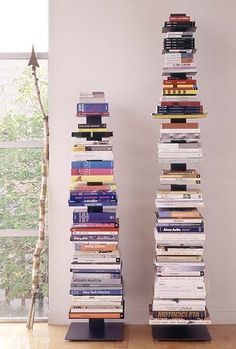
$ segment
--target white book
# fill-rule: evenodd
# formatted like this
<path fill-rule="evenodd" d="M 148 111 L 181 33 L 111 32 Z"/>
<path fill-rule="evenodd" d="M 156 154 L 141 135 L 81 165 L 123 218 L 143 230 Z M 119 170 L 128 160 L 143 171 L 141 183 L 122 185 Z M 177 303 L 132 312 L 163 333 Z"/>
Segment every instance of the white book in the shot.
<path fill-rule="evenodd" d="M 156 277 L 155 279 L 155 283 L 158 282 L 174 283 L 177 282 L 181 283 L 186 281 L 187 282 L 194 282 L 192 283 L 198 282 L 202 283 L 204 282 L 204 278 L 203 276 L 201 277 Z"/>
<path fill-rule="evenodd" d="M 75 255 L 73 255 L 73 261 L 74 261 L 78 263 L 94 263 L 98 264 L 100 263 L 104 263 L 104 258 L 100 258 L 100 260 L 97 258 L 92 258 L 86 257 L 88 258 L 84 257 L 85 258 L 78 257 L 77 259 Z M 105 261 L 107 263 L 116 263 L 117 258 L 116 257 L 112 257 L 108 258 L 106 256 Z"/>
<path fill-rule="evenodd" d="M 203 155 L 201 151 L 199 152 L 188 152 L 178 151 L 174 152 L 162 151 L 164 152 L 158 151 L 158 158 L 161 159 L 163 158 L 168 159 L 172 159 L 176 158 L 181 159 L 185 159 L 187 160 L 189 158 L 193 159 L 194 158 L 202 158 Z"/>
<path fill-rule="evenodd" d="M 123 313 L 123 306 L 121 307 L 107 308 L 103 308 L 103 305 L 101 305 L 101 308 L 93 308 L 75 307 L 71 307 L 70 312 L 73 313 L 78 313 L 76 312 L 83 313 Z"/>
<path fill-rule="evenodd" d="M 174 255 L 172 256 L 179 255 L 185 255 L 202 256 L 204 251 L 203 248 L 187 248 L 169 248 L 169 249 L 162 247 L 163 248 L 159 247 L 160 248 L 156 248 L 156 255 L 163 256 L 169 256 Z"/>
<path fill-rule="evenodd" d="M 189 185 L 191 185 L 200 184 L 201 182 L 200 178 L 168 178 L 160 178 L 160 183 L 163 184 L 169 185 L 172 184 Z"/>
<path fill-rule="evenodd" d="M 86 307 L 93 306 L 99 307 L 103 306 L 112 307 L 118 307 L 122 305 L 122 302 L 120 301 L 108 301 L 102 300 L 104 301 L 94 300 L 90 300 L 86 301 L 72 301 L 71 305 L 74 306 L 82 306 Z"/>
<path fill-rule="evenodd" d="M 166 96 L 162 95 L 160 99 L 160 101 L 173 101 L 171 102 L 175 101 L 177 102 L 184 101 L 198 101 L 198 97 L 199 98 L 196 94 L 196 96 L 193 95 L 189 96 L 183 95 L 170 95 Z"/>
<path fill-rule="evenodd" d="M 191 133 L 189 134 L 194 133 L 194 134 L 196 133 L 200 134 L 200 130 L 199 128 L 197 129 L 166 129 L 160 128 L 160 134 L 170 134 L 187 133 Z"/>
<path fill-rule="evenodd" d="M 120 303 L 123 299 L 123 296 L 117 295 L 108 295 L 104 296 L 100 295 L 98 296 L 94 295 L 84 295 L 80 296 L 74 296 L 72 297 L 72 301 L 76 302 L 79 301 L 93 301 L 91 302 L 97 301 L 101 302 L 105 301 L 105 302 L 109 300 L 110 301 L 120 301 Z"/>
<path fill-rule="evenodd" d="M 79 141 L 78 141 L 73 145 L 78 146 L 93 145 L 97 144 L 98 145 L 106 145 L 110 146 L 112 145 L 111 140 L 111 139 L 107 137 L 103 137 L 102 141 L 98 141 L 92 140 L 91 141 L 87 140 L 86 136 L 85 138 L 80 138 Z M 82 129 L 79 131 L 82 132 Z"/>
<path fill-rule="evenodd" d="M 111 273 L 87 273 L 83 272 L 77 273 L 78 272 L 74 273 L 73 276 L 74 278 L 74 274 L 76 275 L 75 277 L 76 279 L 80 279 L 81 277 L 81 279 L 88 278 L 92 279 L 92 278 L 96 279 L 98 278 L 106 280 L 107 279 L 109 280 L 110 279 L 112 280 L 113 279 Z"/>
<path fill-rule="evenodd" d="M 92 241 L 75 241 L 71 242 L 79 245 L 96 245 L 96 244 L 100 245 L 103 244 L 101 245 L 105 244 L 103 245 L 109 244 L 107 245 L 112 244 L 118 244 L 118 241 L 109 241 L 99 240 L 101 241 L 97 240 L 96 241 L 94 240 Z"/>
<path fill-rule="evenodd" d="M 92 269 L 90 270 L 97 269 L 105 269 L 120 270 L 121 268 L 121 264 L 114 264 L 116 263 L 110 264 L 95 264 L 97 263 L 92 264 L 88 263 L 84 264 L 77 264 L 71 263 L 71 268 L 76 269 L 76 268 L 81 269 Z"/>
<path fill-rule="evenodd" d="M 103 91 L 89 91 L 87 92 L 80 92 L 79 97 L 79 103 L 106 103 L 105 95 Z"/>
<path fill-rule="evenodd" d="M 197 207 L 204 207 L 204 203 L 201 201 L 195 201 L 191 200 L 185 201 L 165 201 L 161 202 L 157 200 L 155 200 L 155 207 L 158 208 L 185 208 L 190 207 L 188 208 Z"/>
<path fill-rule="evenodd" d="M 157 162 L 160 163 L 166 164 L 175 163 L 186 163 L 186 159 L 188 163 L 197 163 L 202 161 L 202 157 L 194 157 L 196 158 L 192 157 L 188 157 L 187 159 L 182 156 L 181 158 L 176 158 L 178 157 L 174 158 L 173 157 L 171 158 L 157 158 Z"/>
<path fill-rule="evenodd" d="M 189 31 L 181 32 L 177 31 L 179 32 L 168 32 L 166 35 L 167 38 L 172 37 L 176 37 L 181 36 L 182 38 L 182 35 L 188 35 L 193 36 L 193 32 Z M 178 55 L 180 55 L 179 53 Z"/>
<path fill-rule="evenodd" d="M 116 231 L 75 231 L 71 234 L 74 236 L 81 235 L 110 235 L 114 236 L 113 235 L 117 236 L 120 234 Z M 84 212 L 83 210 L 82 212 Z M 87 212 L 86 210 L 85 212 Z"/>
<path fill-rule="evenodd" d="M 185 66 L 173 67 L 165 67 L 164 65 L 163 70 L 165 74 L 165 72 L 172 73 L 186 73 L 188 72 L 193 73 L 197 73 L 197 71 L 196 66 L 192 67 L 189 67 L 189 68 Z"/>
<path fill-rule="evenodd" d="M 160 319 L 152 318 L 152 316 L 149 320 L 149 325 L 209 325 L 211 324 L 211 320 L 207 318 L 205 319 L 194 320 L 176 319 Z"/>
<path fill-rule="evenodd" d="M 181 299 L 203 299 L 206 297 L 206 293 L 196 293 L 189 291 L 189 293 L 187 292 L 179 292 L 176 290 L 172 291 L 174 292 L 163 292 L 163 293 L 156 291 L 154 293 L 155 298 L 166 299 L 174 298 L 175 297 Z"/>
<path fill-rule="evenodd" d="M 109 161 L 114 159 L 113 152 L 111 151 L 92 151 L 86 152 L 73 152 L 71 161 L 80 161 L 99 160 L 107 160 Z"/>

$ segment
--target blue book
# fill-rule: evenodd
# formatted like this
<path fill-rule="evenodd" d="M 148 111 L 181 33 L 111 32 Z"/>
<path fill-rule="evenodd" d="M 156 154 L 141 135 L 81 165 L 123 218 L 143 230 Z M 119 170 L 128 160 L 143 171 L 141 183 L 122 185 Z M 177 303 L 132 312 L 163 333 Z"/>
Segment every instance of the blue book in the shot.
<path fill-rule="evenodd" d="M 72 167 L 71 165 L 72 170 L 74 168 L 113 168 L 113 161 L 99 160 L 91 160 L 89 161 L 72 161 Z"/>
<path fill-rule="evenodd" d="M 94 290 L 72 290 L 71 288 L 70 293 L 70 294 L 74 296 L 91 295 L 123 295 L 123 290 L 121 289 L 114 290 L 110 289 L 98 290 L 100 289 Z"/>
<path fill-rule="evenodd" d="M 159 216 L 159 218 L 173 218 L 172 215 L 172 211 L 184 212 L 183 213 L 186 211 L 186 212 L 193 211 L 193 213 L 197 210 L 194 208 L 159 208 L 158 214 L 157 212 L 156 215 Z M 194 216 L 193 216 L 193 218 L 199 218 Z M 177 218 L 176 216 L 175 218 Z"/>
<path fill-rule="evenodd" d="M 115 200 L 109 201 L 111 200 L 101 200 L 97 202 L 89 200 L 84 201 L 72 200 L 68 200 L 68 203 L 69 207 L 77 207 L 94 206 L 117 206 L 117 201 Z"/>
<path fill-rule="evenodd" d="M 82 212 L 74 211 L 73 214 L 73 223 L 106 223 L 115 222 L 116 220 L 116 213 L 110 212 Z"/>
<path fill-rule="evenodd" d="M 70 193 L 70 199 L 74 199 L 78 197 L 79 198 L 95 196 L 103 197 L 104 196 L 108 196 L 116 199 L 117 195 L 116 191 L 112 190 L 104 191 L 101 190 L 88 192 L 80 191 L 79 189 L 77 190 L 71 190 Z"/>
<path fill-rule="evenodd" d="M 109 109 L 108 103 L 78 103 L 77 106 L 77 113 L 108 113 Z"/>
<path fill-rule="evenodd" d="M 108 193 L 104 192 L 103 194 L 93 193 L 91 193 L 87 194 L 86 192 L 78 193 L 77 191 L 75 192 L 70 192 L 70 200 L 78 201 L 95 200 L 117 200 L 117 196 L 116 193 Z"/>

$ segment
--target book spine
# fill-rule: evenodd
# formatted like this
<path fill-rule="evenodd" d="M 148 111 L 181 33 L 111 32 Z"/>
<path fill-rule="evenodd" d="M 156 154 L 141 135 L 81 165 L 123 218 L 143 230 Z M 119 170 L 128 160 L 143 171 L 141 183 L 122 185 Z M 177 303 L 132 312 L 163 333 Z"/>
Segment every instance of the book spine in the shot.
<path fill-rule="evenodd" d="M 73 212 L 73 223 L 104 223 L 115 222 L 116 218 L 116 213 L 110 213 L 104 212 L 100 213 L 94 212 Z"/>
<path fill-rule="evenodd" d="M 77 106 L 77 113 L 85 112 L 86 113 L 97 113 L 108 112 L 108 103 L 78 103 Z"/>
<path fill-rule="evenodd" d="M 113 175 L 113 169 L 111 168 L 72 168 L 71 171 L 71 175 L 75 176 L 76 175 Z"/>
<path fill-rule="evenodd" d="M 94 290 L 88 290 L 82 289 L 84 290 L 70 290 L 70 294 L 74 296 L 91 295 L 122 295 L 123 293 L 122 289 L 120 290 L 113 290 L 109 289 L 99 290 L 100 289 Z"/>
<path fill-rule="evenodd" d="M 93 319 L 99 318 L 104 319 L 120 319 L 124 318 L 124 314 L 122 313 L 73 313 L 69 312 L 69 319 L 88 319 L 92 318 Z"/>
<path fill-rule="evenodd" d="M 95 160 L 91 161 L 72 161 L 72 170 L 73 168 L 78 169 L 86 169 L 103 168 L 112 168 L 113 170 L 113 161 L 109 161 L 103 160 L 102 161 L 98 160 Z"/>

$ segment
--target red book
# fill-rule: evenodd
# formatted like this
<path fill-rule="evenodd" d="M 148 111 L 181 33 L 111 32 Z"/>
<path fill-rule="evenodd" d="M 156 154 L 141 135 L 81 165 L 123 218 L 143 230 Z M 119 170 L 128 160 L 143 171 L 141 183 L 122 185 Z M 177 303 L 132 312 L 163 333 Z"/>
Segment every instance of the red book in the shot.
<path fill-rule="evenodd" d="M 166 129 L 198 129 L 198 123 L 162 123 L 161 126 L 161 128 Z"/>
<path fill-rule="evenodd" d="M 162 106 L 191 106 L 189 107 L 193 106 L 196 107 L 194 106 L 200 107 L 201 105 L 199 101 L 190 101 L 192 102 L 188 101 L 161 101 L 160 104 Z"/>
<path fill-rule="evenodd" d="M 190 21 L 190 16 L 170 16 L 169 19 L 170 22 L 186 22 Z"/>
<path fill-rule="evenodd" d="M 188 84 L 187 85 L 191 84 L 196 85 L 197 81 L 192 79 L 181 80 L 177 80 L 173 79 L 171 80 L 163 80 L 163 84 L 166 85 L 168 84 L 173 85 L 171 84 L 178 85 L 184 85 Z"/>

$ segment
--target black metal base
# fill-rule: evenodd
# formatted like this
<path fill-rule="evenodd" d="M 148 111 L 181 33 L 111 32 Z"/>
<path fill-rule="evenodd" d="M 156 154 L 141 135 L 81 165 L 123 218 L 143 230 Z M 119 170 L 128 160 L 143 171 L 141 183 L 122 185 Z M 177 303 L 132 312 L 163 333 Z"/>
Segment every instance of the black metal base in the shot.
<path fill-rule="evenodd" d="M 71 323 L 69 327 L 68 331 L 65 337 L 65 340 L 72 341 L 123 341 L 123 323 L 121 322 L 114 323 L 110 322 L 105 322 L 103 326 L 91 326 L 90 322 L 84 323 L 80 323 Z"/>
<path fill-rule="evenodd" d="M 211 339 L 210 335 L 208 331 L 207 326 L 203 325 L 180 325 L 182 326 L 174 325 L 153 325 L 152 328 L 152 332 L 153 338 L 154 340 L 163 341 L 210 341 Z"/>

